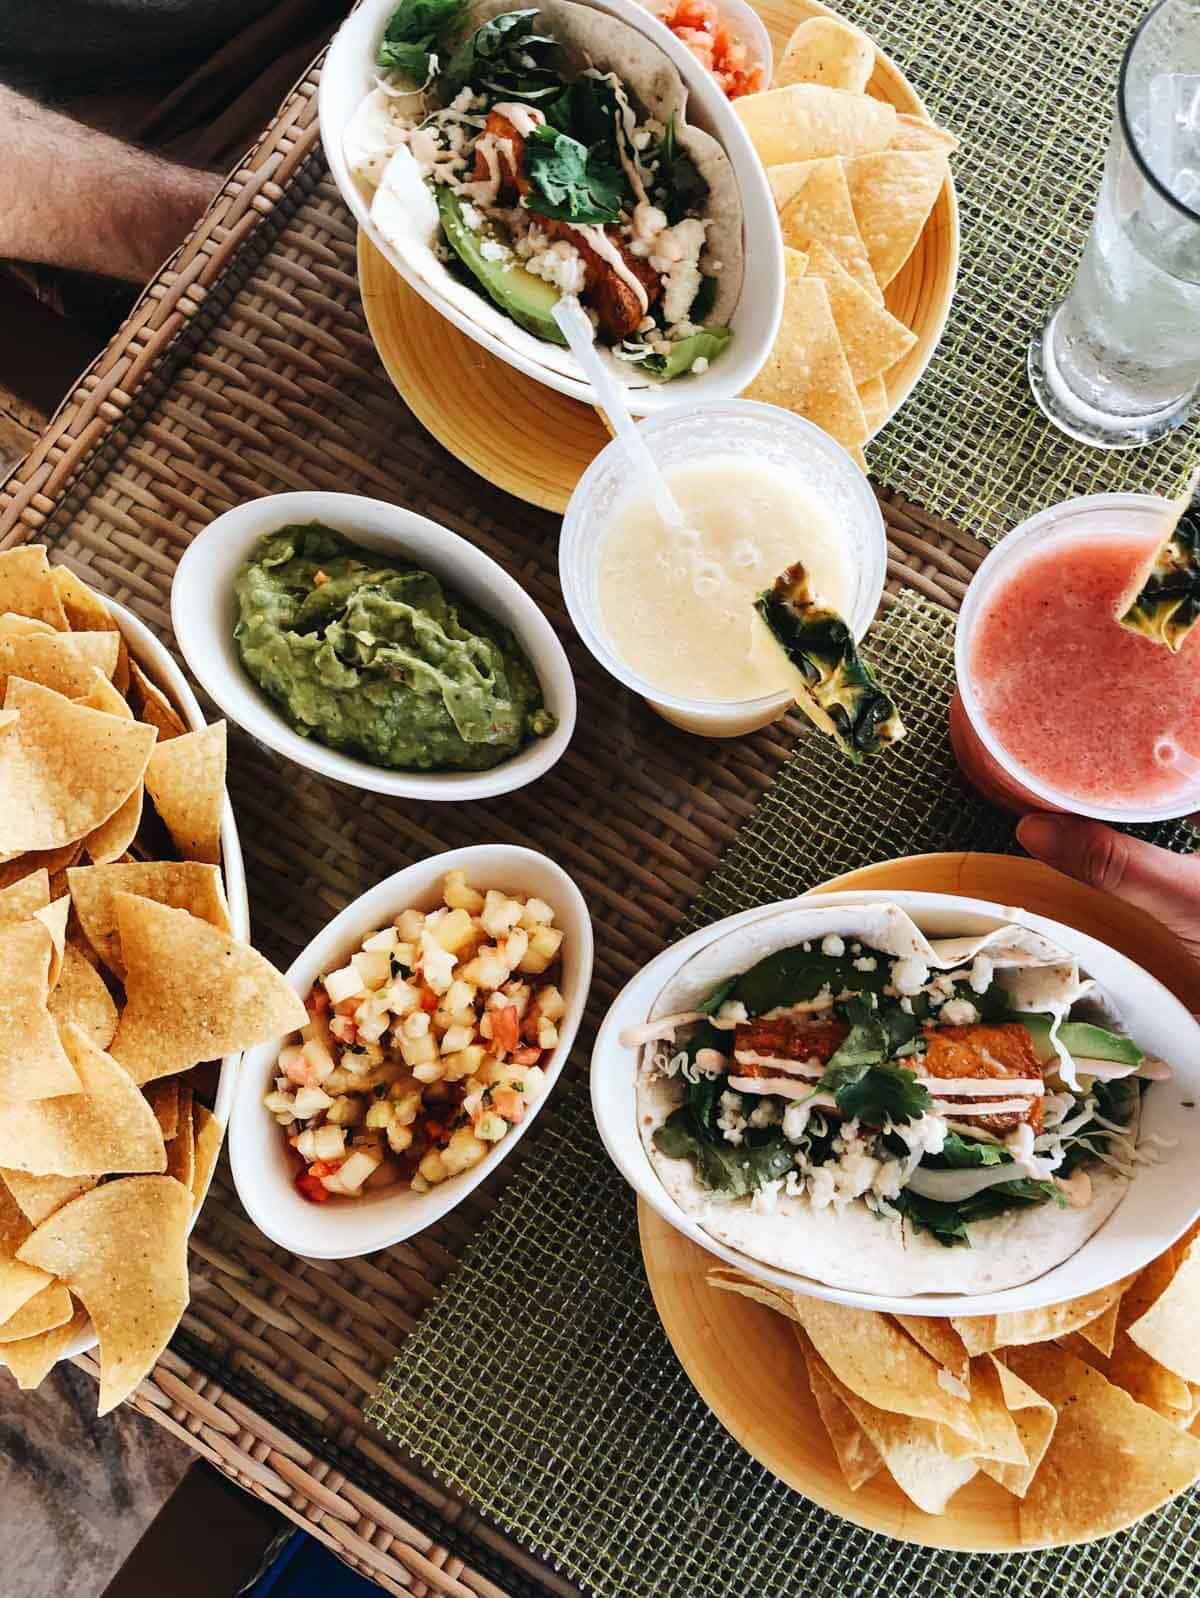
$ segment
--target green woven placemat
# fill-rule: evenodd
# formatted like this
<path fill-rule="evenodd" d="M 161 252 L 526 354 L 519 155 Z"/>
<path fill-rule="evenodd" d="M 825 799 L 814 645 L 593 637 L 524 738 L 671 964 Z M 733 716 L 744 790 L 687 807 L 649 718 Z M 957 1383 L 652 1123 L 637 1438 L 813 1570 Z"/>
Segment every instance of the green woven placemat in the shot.
<path fill-rule="evenodd" d="M 886 1588 L 892 1598 L 940 1598 L 953 1592 L 1047 1598 L 1194 1592 L 1200 1551 L 1193 1494 L 1126 1534 L 1072 1552 L 1003 1558 L 927 1552 L 860 1530 L 783 1488 L 727 1435 L 694 1392 L 664 1338 L 643 1276 L 632 1196 L 606 1158 L 592 1122 L 585 1080 L 579 1074 L 559 1091 L 551 1120 L 456 1272 L 446 1296 L 422 1317 L 365 1413 L 369 1419 L 495 1522 L 601 1598 L 765 1598 L 773 1594 L 844 1595 Z M 821 737 L 806 737 L 702 891 L 685 928 L 796 893 L 868 861 L 945 848 L 1008 849 L 1012 824 L 963 789 L 946 742 L 946 711 L 953 684 L 953 620 L 940 608 L 908 595 L 873 633 L 872 648 L 905 710 L 911 737 L 885 762 L 863 771 L 840 761 Z M 1190 848 L 1189 830 L 1176 824 L 1153 833 L 1159 842 Z"/>
<path fill-rule="evenodd" d="M 1200 425 L 1196 421 L 1156 446 L 1132 452 L 1104 452 L 1074 444 L 1045 420 L 1033 401 L 1025 375 L 1027 341 L 1036 324 L 1069 288 L 1081 253 L 1107 149 L 1121 56 L 1150 0 L 833 0 L 846 17 L 865 28 L 902 68 L 935 117 L 962 141 L 953 163 L 961 214 L 961 269 L 952 315 L 932 363 L 916 390 L 868 452 L 873 470 L 882 481 L 901 484 L 909 497 L 983 537 L 996 537 L 1043 506 L 1079 494 L 1112 491 L 1178 492 L 1200 452 Z"/>

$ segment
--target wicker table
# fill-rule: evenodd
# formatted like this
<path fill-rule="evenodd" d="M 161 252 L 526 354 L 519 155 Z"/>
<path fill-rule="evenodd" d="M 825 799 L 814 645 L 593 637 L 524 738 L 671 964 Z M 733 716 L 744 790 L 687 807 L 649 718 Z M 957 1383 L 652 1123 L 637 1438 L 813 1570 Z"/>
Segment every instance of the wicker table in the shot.
<path fill-rule="evenodd" d="M 696 888 L 772 780 L 800 728 L 790 719 L 737 743 L 709 744 L 672 732 L 605 676 L 572 638 L 556 580 L 556 520 L 499 494 L 448 457 L 423 433 L 392 390 L 374 355 L 356 289 L 353 224 L 327 176 L 318 144 L 315 67 L 290 94 L 275 120 L 0 492 L 0 540 L 39 539 L 169 637 L 168 593 L 178 553 L 219 512 L 248 497 L 303 487 L 352 491 L 409 504 L 466 534 L 526 583 L 566 642 L 579 683 L 582 729 L 562 765 L 530 790 L 487 804 L 418 808 L 321 784 L 238 736 L 232 741 L 230 783 L 247 859 L 257 944 L 285 965 L 326 918 L 377 878 L 430 851 L 494 838 L 542 846 L 576 875 L 597 924 L 597 968 L 589 1026 L 627 976 L 661 947 Z M 192 1305 L 173 1344 L 130 1402 L 394 1594 L 481 1598 L 573 1590 L 429 1480 L 364 1425 L 360 1410 L 396 1347 L 434 1296 L 495 1196 L 483 1191 L 422 1237 L 369 1259 L 318 1264 L 272 1248 L 243 1215 L 223 1167 L 192 1239 Z M 881 491 L 889 538 L 889 591 L 906 582 L 953 610 L 983 552 L 972 538 Z M 573 1068 L 587 1058 L 587 1028 Z"/>

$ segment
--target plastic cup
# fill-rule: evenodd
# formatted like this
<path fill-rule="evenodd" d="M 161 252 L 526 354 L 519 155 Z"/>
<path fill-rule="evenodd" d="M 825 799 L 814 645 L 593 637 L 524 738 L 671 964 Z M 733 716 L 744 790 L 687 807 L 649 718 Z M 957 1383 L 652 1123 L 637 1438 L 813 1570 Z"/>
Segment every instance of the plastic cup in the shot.
<path fill-rule="evenodd" d="M 1135 494 L 1101 494 L 1074 499 L 1042 511 L 1016 528 L 986 557 L 968 588 L 957 623 L 955 654 L 957 693 L 950 709 L 950 738 L 958 764 L 969 782 L 990 802 L 1020 815 L 1034 810 L 1063 812 L 1111 822 L 1146 823 L 1187 816 L 1200 807 L 1200 791 L 1186 787 L 1156 805 L 1137 802 L 1136 796 L 1121 806 L 1107 806 L 1080 799 L 1039 777 L 1013 756 L 990 727 L 976 695 L 969 666 L 974 629 L 995 588 L 1017 570 L 1022 562 L 1046 545 L 1068 537 L 1143 535 L 1148 539 L 1162 536 L 1173 505 L 1163 497 Z M 1088 737 L 1088 729 L 1079 729 L 1078 736 Z"/>
<path fill-rule="evenodd" d="M 819 498 L 832 524 L 850 539 L 856 593 L 847 620 L 857 640 L 863 637 L 878 608 L 886 570 L 886 537 L 882 514 L 867 478 L 845 450 L 814 425 L 787 411 L 757 402 L 736 400 L 693 405 L 656 416 L 639 424 L 652 455 L 661 468 L 670 468 L 725 453 L 759 459 L 790 472 L 800 486 Z M 617 654 L 606 633 L 599 601 L 598 580 L 607 528 L 628 499 L 645 495 L 634 481 L 624 448 L 614 439 L 591 463 L 571 495 L 562 527 L 559 562 L 564 599 L 576 630 L 599 663 L 668 721 L 688 731 L 715 738 L 738 737 L 778 719 L 794 705 L 794 696 L 785 692 L 738 701 L 694 699 L 669 693 L 638 675 Z"/>

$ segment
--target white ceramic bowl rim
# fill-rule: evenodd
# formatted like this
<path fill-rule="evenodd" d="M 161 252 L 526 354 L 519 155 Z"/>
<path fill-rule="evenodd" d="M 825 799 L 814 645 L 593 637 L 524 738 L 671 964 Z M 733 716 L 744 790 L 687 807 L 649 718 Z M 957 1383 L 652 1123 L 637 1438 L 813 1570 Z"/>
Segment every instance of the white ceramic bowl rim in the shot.
<path fill-rule="evenodd" d="M 1176 1117 L 1169 1125 L 1189 1132 L 1191 1149 L 1179 1146 L 1160 1164 L 1145 1167 L 1114 1212 L 1074 1254 L 1030 1282 L 991 1292 L 963 1296 L 928 1294 L 900 1297 L 834 1287 L 762 1263 L 715 1240 L 670 1199 L 646 1157 L 637 1128 L 633 1086 L 637 1055 L 618 1043 L 622 1028 L 645 1020 L 665 985 L 693 955 L 730 931 L 787 911 L 824 911 L 851 904 L 893 902 L 916 918 L 950 914 L 979 922 L 1015 921 L 1041 932 L 1073 951 L 1131 1020 L 1134 1033 L 1170 1034 L 1170 1047 L 1160 1049 L 1180 1071 L 1173 1082 L 1154 1084 L 1143 1118 L 1166 1117 L 1200 1090 L 1200 1027 L 1168 989 L 1126 957 L 1092 937 L 1049 918 L 976 898 L 907 890 L 864 890 L 823 893 L 749 910 L 694 933 L 660 955 L 632 979 L 610 1007 L 597 1037 L 591 1071 L 593 1111 L 603 1143 L 624 1179 L 669 1224 L 713 1256 L 759 1280 L 825 1300 L 887 1313 L 915 1313 L 936 1316 L 998 1314 L 1043 1307 L 1099 1289 L 1149 1262 L 1181 1235 L 1200 1213 L 1200 1188 L 1178 1177 L 1182 1158 L 1200 1154 L 1200 1124 Z"/>
<path fill-rule="evenodd" d="M 640 422 L 639 427 L 652 448 L 656 434 L 678 425 L 684 415 L 697 418 L 697 442 L 708 455 L 720 442 L 713 440 L 714 425 L 722 415 L 769 416 L 775 426 L 791 429 L 825 456 L 849 483 L 853 481 L 871 530 L 868 545 L 869 564 L 862 576 L 850 625 L 856 641 L 861 641 L 875 617 L 882 596 L 887 562 L 886 530 L 879 504 L 865 474 L 843 447 L 808 419 L 755 400 L 731 399 L 684 404 Z M 731 716 L 752 715 L 793 704 L 796 695 L 784 691 L 740 701 L 697 700 L 663 690 L 634 672 L 609 648 L 600 629 L 580 601 L 574 582 L 562 579 L 563 598 L 578 633 L 601 665 L 626 687 L 651 702 L 685 714 L 700 715 L 715 710 Z M 571 502 L 585 502 L 593 486 L 623 449 L 622 441 L 613 437 L 591 461 L 573 491 L 564 522 L 572 520 Z M 592 532 L 585 529 L 580 536 L 603 537 L 603 528 Z M 560 573 L 564 548 L 560 542 Z"/>
<path fill-rule="evenodd" d="M 1005 747 L 990 726 L 974 688 L 969 665 L 969 654 L 975 623 L 995 584 L 1011 574 L 1036 546 L 1052 543 L 1057 538 L 1085 537 L 1088 525 L 1098 514 L 1112 513 L 1112 526 L 1106 533 L 1098 527 L 1091 529 L 1103 537 L 1121 533 L 1122 513 L 1170 513 L 1172 503 L 1161 496 L 1133 493 L 1084 495 L 1041 510 L 1018 526 L 988 553 L 968 586 L 956 625 L 955 668 L 958 690 L 970 725 L 998 766 L 1049 807 L 1106 821 L 1130 824 L 1175 819 L 1192 813 L 1197 807 L 1196 796 L 1185 789 L 1173 799 L 1156 806 L 1103 806 L 1063 792 L 1034 774 Z"/>
<path fill-rule="evenodd" d="M 292 492 L 249 501 L 217 516 L 191 543 L 178 564 L 170 598 L 177 643 L 192 672 L 226 714 L 264 744 L 308 770 L 366 791 L 430 801 L 473 800 L 512 791 L 542 776 L 564 754 L 575 728 L 576 698 L 573 675 L 561 642 L 535 601 L 495 560 L 464 538 L 409 509 L 368 497 L 329 492 Z M 493 619 L 511 629 L 536 672 L 546 706 L 559 723 L 550 735 L 528 741 L 518 752 L 496 766 L 480 771 L 406 771 L 380 767 L 302 736 L 243 670 L 233 637 L 236 609 L 233 587 L 239 565 L 261 537 L 293 522 L 323 521 L 366 548 L 414 559 Z"/>
<path fill-rule="evenodd" d="M 586 903 L 574 881 L 556 862 L 536 851 L 505 844 L 481 844 L 426 857 L 378 882 L 323 926 L 288 969 L 287 979 L 302 998 L 321 974 L 335 967 L 361 946 L 362 938 L 407 907 L 440 904 L 439 884 L 447 871 L 462 869 L 475 887 L 537 893 L 556 909 L 555 923 L 565 932 L 562 991 L 568 1003 L 543 1091 L 522 1123 L 510 1129 L 477 1166 L 421 1194 L 384 1189 L 361 1199 L 314 1205 L 297 1195 L 279 1127 L 261 1102 L 270 1087 L 280 1039 L 247 1052 L 239 1077 L 229 1134 L 232 1171 L 240 1200 L 259 1230 L 281 1246 L 308 1258 L 355 1258 L 397 1244 L 431 1226 L 464 1199 L 512 1152 L 548 1101 L 568 1059 L 590 988 L 594 940 Z"/>

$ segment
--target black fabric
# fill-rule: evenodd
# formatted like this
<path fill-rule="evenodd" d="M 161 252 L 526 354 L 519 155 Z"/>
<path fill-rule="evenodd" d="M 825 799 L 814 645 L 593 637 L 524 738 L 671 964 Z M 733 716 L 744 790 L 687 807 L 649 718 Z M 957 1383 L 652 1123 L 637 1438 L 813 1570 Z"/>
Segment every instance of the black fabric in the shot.
<path fill-rule="evenodd" d="M 59 101 L 82 95 L 106 95 L 151 79 L 160 80 L 174 73 L 181 78 L 214 53 L 229 38 L 272 8 L 276 0 L 0 0 L 0 81 L 45 101 Z"/>

